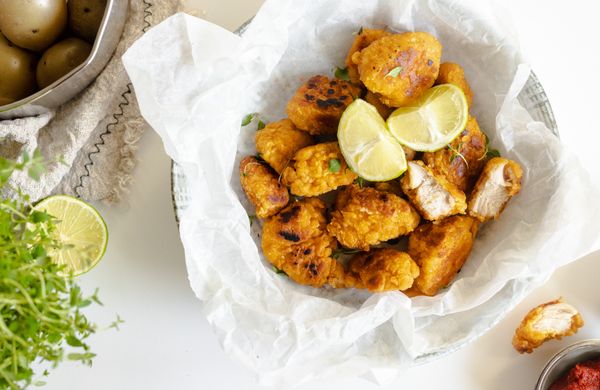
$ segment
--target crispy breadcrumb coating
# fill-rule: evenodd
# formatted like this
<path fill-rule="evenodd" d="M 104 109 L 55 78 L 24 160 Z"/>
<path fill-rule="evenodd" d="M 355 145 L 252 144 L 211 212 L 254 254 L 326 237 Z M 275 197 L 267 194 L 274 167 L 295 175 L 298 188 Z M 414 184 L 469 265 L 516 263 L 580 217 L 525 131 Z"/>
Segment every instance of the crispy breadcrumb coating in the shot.
<path fill-rule="evenodd" d="M 420 217 L 408 202 L 392 193 L 379 191 L 371 187 L 361 188 L 355 185 L 351 185 L 342 190 L 336 202 L 336 210 L 331 213 L 331 221 L 328 227 L 328 231 L 335 236 L 343 246 L 368 251 L 371 245 L 376 245 L 382 242 L 387 241 L 412 232 L 419 225 Z"/>
<path fill-rule="evenodd" d="M 256 132 L 255 139 L 257 151 L 262 158 L 278 173 L 282 172 L 297 151 L 305 147 L 313 144 L 313 138 L 307 133 L 297 129 L 289 119 L 285 119 L 280 121 L 267 124 L 265 128 Z"/>
<path fill-rule="evenodd" d="M 442 176 L 433 172 L 430 168 L 425 166 L 422 161 L 409 161 L 408 168 L 401 181 L 402 190 L 410 200 L 412 205 L 416 208 L 424 218 L 433 221 L 442 219 L 452 215 L 464 213 L 466 209 L 466 199 L 465 194 L 448 181 Z"/>
<path fill-rule="evenodd" d="M 293 280 L 298 283 L 318 287 L 328 283 L 330 276 L 334 285 L 339 280 L 343 267 L 331 256 L 338 243 L 326 230 L 325 204 L 317 198 L 306 198 L 299 201 L 292 203 L 278 214 L 270 218 L 264 223 L 262 237 L 262 249 L 267 260 L 276 267 L 282 270 Z"/>
<path fill-rule="evenodd" d="M 334 190 L 339 187 L 350 184 L 358 177 L 347 165 L 339 148 L 337 142 L 329 142 L 306 147 L 298 151 L 288 166 L 283 172 L 282 181 L 285 185 L 289 186 L 292 193 L 299 196 L 317 196 L 328 192 Z"/>
<path fill-rule="evenodd" d="M 239 169 L 241 186 L 248 198 L 255 208 L 257 217 L 262 218 L 266 218 L 277 213 L 289 203 L 289 196 L 287 188 L 280 183 L 278 175 L 266 164 L 251 155 L 241 160 Z"/>
<path fill-rule="evenodd" d="M 345 63 L 347 68 L 350 81 L 356 84 L 360 83 L 360 78 L 357 65 L 352 59 L 354 54 L 361 51 L 367 47 L 373 42 L 385 36 L 393 35 L 391 33 L 384 30 L 361 28 L 361 29 L 354 40 L 352 45 L 348 53 Z"/>
<path fill-rule="evenodd" d="M 365 96 L 365 100 L 376 108 L 381 117 L 385 120 L 392 114 L 395 109 L 384 104 L 381 101 L 376 94 L 368 90 Z"/>
<path fill-rule="evenodd" d="M 296 127 L 313 135 L 319 135 L 336 134 L 339 122 L 343 112 L 353 101 L 360 96 L 360 89 L 349 82 L 342 80 L 332 80 L 325 76 L 318 75 L 311 78 L 299 88 L 287 105 L 287 111 L 289 119 L 294 123 Z"/>
<path fill-rule="evenodd" d="M 470 115 L 466 126 L 462 133 L 447 147 L 434 152 L 427 152 L 423 154 L 423 161 L 438 174 L 443 176 L 461 190 L 466 193 L 470 192 L 481 172 L 486 161 L 486 150 L 487 137 L 481 130 L 475 118 Z"/>
<path fill-rule="evenodd" d="M 426 32 L 409 32 L 401 34 L 396 34 L 378 39 L 363 50 L 353 55 L 353 61 L 358 64 L 360 78 L 368 90 L 376 94 L 385 105 L 392 107 L 400 107 L 412 103 L 433 85 L 438 75 L 442 50 L 442 46 L 436 38 Z"/>
<path fill-rule="evenodd" d="M 497 219 L 504 209 L 512 197 L 519 193 L 521 188 L 522 170 L 521 166 L 514 161 L 499 157 L 496 157 L 487 162 L 471 194 L 468 205 L 468 214 L 476 218 L 482 222 L 492 219 Z"/>
<path fill-rule="evenodd" d="M 352 276 L 359 281 L 357 288 L 365 288 L 372 292 L 378 292 L 399 290 L 401 291 L 409 288 L 413 285 L 414 281 L 419 275 L 419 267 L 407 253 L 402 252 L 389 248 L 375 249 L 369 252 L 360 253 L 352 257 L 348 263 L 348 274 Z"/>
<path fill-rule="evenodd" d="M 445 84 L 451 84 L 455 85 L 461 89 L 464 93 L 467 99 L 468 106 L 471 107 L 473 99 L 473 93 L 465 77 L 465 73 L 463 68 L 459 65 L 455 63 L 447 62 L 440 65 L 439 74 L 435 83 L 436 85 Z"/>
<path fill-rule="evenodd" d="M 467 259 L 471 251 L 479 223 L 473 218 L 466 216 L 452 216 L 436 223 L 428 223 L 420 226 L 409 236 L 408 253 L 418 264 L 421 272 L 414 284 L 417 290 L 426 295 L 433 296 L 452 281 Z"/>
<path fill-rule="evenodd" d="M 403 193 L 400 185 L 400 181 L 398 180 L 390 180 L 392 181 L 382 182 L 376 182 L 373 186 L 376 190 L 385 192 L 389 192 L 401 197 L 403 196 Z"/>
<path fill-rule="evenodd" d="M 545 342 L 554 339 L 560 339 L 565 336 L 569 336 L 575 334 L 585 324 L 577 309 L 560 298 L 560 299 L 545 303 L 534 308 L 526 315 L 515 332 L 512 343 L 515 349 L 520 353 L 530 353 Z"/>

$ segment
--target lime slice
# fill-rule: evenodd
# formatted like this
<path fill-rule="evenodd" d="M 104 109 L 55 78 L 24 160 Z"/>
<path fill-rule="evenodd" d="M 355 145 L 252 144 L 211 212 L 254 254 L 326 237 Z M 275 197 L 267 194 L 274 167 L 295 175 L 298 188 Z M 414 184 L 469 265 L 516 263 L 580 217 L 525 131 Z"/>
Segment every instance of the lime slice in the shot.
<path fill-rule="evenodd" d="M 446 146 L 464 130 L 468 119 L 468 107 L 467 100 L 462 90 L 453 84 L 443 84 L 429 89 L 423 96 L 410 106 L 398 108 L 391 114 L 387 121 L 388 128 L 392 135 L 401 143 L 417 151 L 433 151 L 438 150 Z"/>
<path fill-rule="evenodd" d="M 340 121 L 337 135 L 340 148 L 347 163 L 360 177 L 369 181 L 388 181 L 400 176 L 407 168 L 405 153 L 402 147 L 389 133 L 385 122 L 374 106 L 361 99 L 356 99 L 344 112 Z"/>
<path fill-rule="evenodd" d="M 64 247 L 48 251 L 49 255 L 55 263 L 67 265 L 62 274 L 68 275 L 72 273 L 74 277 L 82 274 L 93 268 L 101 259 L 105 252 L 108 240 L 108 233 L 106 225 L 98 211 L 88 204 L 78 199 L 63 195 L 58 195 L 47 198 L 38 203 L 33 209 L 37 211 L 44 211 L 59 220 L 53 233 L 55 239 L 62 243 Z"/>

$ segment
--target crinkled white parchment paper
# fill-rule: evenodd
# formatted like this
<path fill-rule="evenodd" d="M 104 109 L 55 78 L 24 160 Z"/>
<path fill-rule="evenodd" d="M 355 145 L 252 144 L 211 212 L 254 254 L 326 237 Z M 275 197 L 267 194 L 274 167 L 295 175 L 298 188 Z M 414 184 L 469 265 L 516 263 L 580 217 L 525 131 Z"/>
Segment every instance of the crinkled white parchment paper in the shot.
<path fill-rule="evenodd" d="M 407 367 L 454 350 L 491 327 L 529 291 L 546 280 L 556 268 L 599 248 L 600 211 L 597 202 L 600 196 L 575 158 L 542 123 L 534 122 L 516 98 L 530 74 L 510 28 L 504 25 L 498 9 L 482 1 L 396 0 L 267 0 L 242 39 L 206 21 L 181 14 L 171 17 L 136 42 L 123 58 L 135 88 L 143 115 L 163 139 L 167 153 L 183 167 L 189 184 L 190 206 L 184 213 L 180 227 L 192 289 L 205 304 L 206 314 L 226 352 L 253 369 L 263 384 L 294 384 L 319 378 L 364 374 L 381 383 L 396 377 Z M 363 292 L 312 288 L 298 285 L 274 273 L 261 256 L 258 234 L 261 226 L 250 226 L 248 215 L 253 213 L 239 186 L 237 167 L 241 155 L 255 153 L 253 142 L 255 125 L 239 128 L 245 114 L 257 111 L 266 122 L 284 118 L 286 103 L 302 81 L 315 74 L 331 74 L 336 65 L 342 65 L 354 33 L 362 26 L 388 28 L 396 31 L 417 30 L 432 32 L 444 45 L 443 60 L 462 63 L 475 94 L 473 112 L 497 149 L 524 165 L 524 189 L 511 203 L 500 220 L 486 225 L 481 231 L 471 257 L 451 287 L 435 297 L 408 298 L 399 292 L 371 295 Z"/>

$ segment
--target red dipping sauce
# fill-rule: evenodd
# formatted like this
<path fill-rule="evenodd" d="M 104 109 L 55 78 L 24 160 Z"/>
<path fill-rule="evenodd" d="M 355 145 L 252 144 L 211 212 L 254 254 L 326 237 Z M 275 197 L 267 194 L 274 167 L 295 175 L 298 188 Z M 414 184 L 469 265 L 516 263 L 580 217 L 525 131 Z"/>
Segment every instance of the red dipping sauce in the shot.
<path fill-rule="evenodd" d="M 600 390 L 600 358 L 576 364 L 576 366 L 570 369 L 570 371 L 554 383 L 548 390 Z"/>

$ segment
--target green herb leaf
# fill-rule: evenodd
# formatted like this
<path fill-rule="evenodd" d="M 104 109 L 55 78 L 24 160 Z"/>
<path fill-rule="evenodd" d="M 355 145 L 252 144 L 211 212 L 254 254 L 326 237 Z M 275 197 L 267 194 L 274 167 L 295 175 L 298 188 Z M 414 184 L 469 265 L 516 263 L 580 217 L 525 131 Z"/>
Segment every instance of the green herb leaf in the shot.
<path fill-rule="evenodd" d="M 339 79 L 346 81 L 350 81 L 349 73 L 347 68 L 343 68 L 337 67 L 335 71 L 335 76 L 338 80 Z"/>
<path fill-rule="evenodd" d="M 250 124 L 254 118 L 256 114 L 254 113 L 250 113 L 252 114 L 247 114 L 243 119 L 241 123 L 241 126 L 244 127 Z"/>
<path fill-rule="evenodd" d="M 394 68 L 389 72 L 387 73 L 385 77 L 391 77 L 396 78 L 402 71 L 402 67 L 400 66 L 398 66 Z"/>
<path fill-rule="evenodd" d="M 275 273 L 278 274 L 288 276 L 286 272 L 274 266 L 272 268 Z"/>
<path fill-rule="evenodd" d="M 496 149 L 488 149 L 488 152 L 487 150 L 486 155 L 488 158 L 501 157 L 501 153 Z"/>
<path fill-rule="evenodd" d="M 363 178 L 359 176 L 355 181 L 359 188 L 364 188 L 366 184 L 364 179 Z"/>
<path fill-rule="evenodd" d="M 447 146 L 448 149 L 452 151 L 452 153 L 450 157 L 450 163 L 451 163 L 458 157 L 460 157 L 468 168 L 469 164 L 465 157 L 460 151 L 462 147 L 463 143 L 459 143 L 459 144 L 456 150 L 449 143 Z"/>
<path fill-rule="evenodd" d="M 341 169 L 341 164 L 339 160 L 337 159 L 330 159 L 328 164 L 329 166 L 329 171 L 333 173 L 338 173 Z"/>
<path fill-rule="evenodd" d="M 266 124 L 261 120 L 260 119 L 257 126 L 257 130 L 261 130 L 265 128 Z"/>

